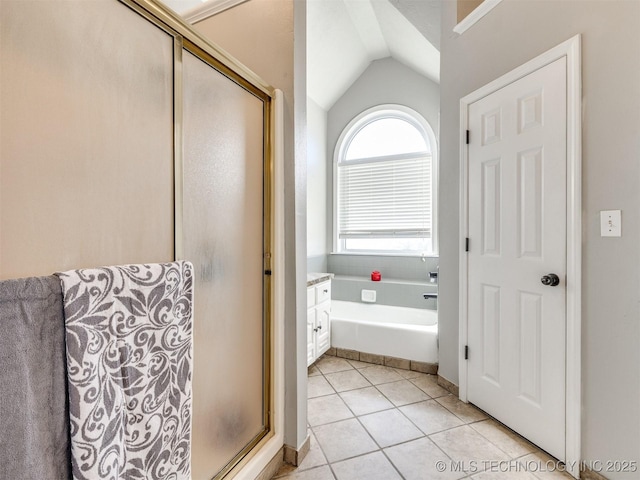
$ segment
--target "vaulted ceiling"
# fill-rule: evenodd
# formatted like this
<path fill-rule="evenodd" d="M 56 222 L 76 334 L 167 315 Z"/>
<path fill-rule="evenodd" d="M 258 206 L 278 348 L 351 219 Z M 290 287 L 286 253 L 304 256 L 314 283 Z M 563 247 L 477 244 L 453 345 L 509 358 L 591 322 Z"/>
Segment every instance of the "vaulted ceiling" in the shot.
<path fill-rule="evenodd" d="M 307 82 L 308 96 L 327 111 L 366 69 L 375 60 L 391 57 L 402 63 L 435 82 L 439 81 L 440 0 L 307 0 Z M 207 0 L 164 0 L 166 4 L 182 15 L 207 2 Z"/>
<path fill-rule="evenodd" d="M 440 0 L 307 0 L 307 81 L 308 95 L 321 107 L 327 111 L 366 69 L 372 61 L 388 57 L 392 57 L 433 81 L 439 82 Z"/>

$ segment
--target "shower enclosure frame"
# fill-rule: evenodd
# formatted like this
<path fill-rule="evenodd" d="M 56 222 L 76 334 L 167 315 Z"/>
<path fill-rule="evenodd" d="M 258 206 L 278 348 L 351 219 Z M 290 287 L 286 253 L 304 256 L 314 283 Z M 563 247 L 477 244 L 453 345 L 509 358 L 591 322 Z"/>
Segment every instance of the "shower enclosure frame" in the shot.
<path fill-rule="evenodd" d="M 272 277 L 274 242 L 274 199 L 273 195 L 274 167 L 276 91 L 253 72 L 234 58 L 202 36 L 164 5 L 153 0 L 117 0 L 139 14 L 174 38 L 174 188 L 174 259 L 182 259 L 184 255 L 183 178 L 184 157 L 183 112 L 183 52 L 187 51 L 263 102 L 263 260 L 264 264 L 263 287 L 263 387 L 262 410 L 263 428 L 212 479 L 222 479 L 233 470 L 242 466 L 260 444 L 274 436 L 274 406 L 275 396 L 273 376 L 275 365 L 272 348 L 274 337 L 272 315 L 274 307 Z"/>

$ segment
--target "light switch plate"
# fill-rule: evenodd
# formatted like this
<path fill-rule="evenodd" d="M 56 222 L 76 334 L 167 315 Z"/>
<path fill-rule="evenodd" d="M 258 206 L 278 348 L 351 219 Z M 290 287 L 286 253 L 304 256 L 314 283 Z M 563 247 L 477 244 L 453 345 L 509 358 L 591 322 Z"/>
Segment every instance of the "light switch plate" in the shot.
<path fill-rule="evenodd" d="M 621 210 L 612 210 L 608 211 L 600 211 L 601 221 L 601 237 L 621 237 Z"/>

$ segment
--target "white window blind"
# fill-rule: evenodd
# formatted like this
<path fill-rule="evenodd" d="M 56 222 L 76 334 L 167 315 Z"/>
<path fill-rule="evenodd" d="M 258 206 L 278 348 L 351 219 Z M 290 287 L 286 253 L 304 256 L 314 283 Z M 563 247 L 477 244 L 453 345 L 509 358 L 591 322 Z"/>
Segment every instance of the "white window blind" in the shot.
<path fill-rule="evenodd" d="M 338 197 L 339 239 L 375 237 L 379 238 L 410 237 L 431 238 L 431 210 L 432 158 L 428 152 L 405 155 L 338 162 Z"/>

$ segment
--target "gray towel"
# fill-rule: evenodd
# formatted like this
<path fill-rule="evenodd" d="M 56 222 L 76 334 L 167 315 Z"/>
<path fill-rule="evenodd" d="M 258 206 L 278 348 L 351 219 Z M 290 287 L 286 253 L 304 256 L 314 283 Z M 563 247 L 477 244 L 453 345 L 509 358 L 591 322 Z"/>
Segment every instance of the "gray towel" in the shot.
<path fill-rule="evenodd" d="M 65 364 L 64 321 L 60 281 L 56 276 L 0 281 L 0 479 L 23 480 L 43 479 L 62 480 L 70 478 L 69 438 Z"/>
<path fill-rule="evenodd" d="M 192 284 L 193 266 L 186 261 L 165 264 L 135 265 L 76 270 L 59 274 L 63 287 L 66 333 L 72 468 L 75 480 L 112 480 L 123 479 L 190 480 L 192 352 Z"/>

